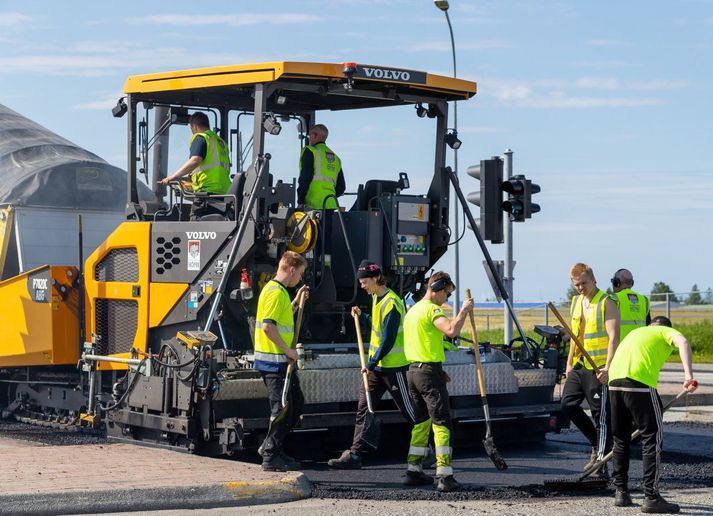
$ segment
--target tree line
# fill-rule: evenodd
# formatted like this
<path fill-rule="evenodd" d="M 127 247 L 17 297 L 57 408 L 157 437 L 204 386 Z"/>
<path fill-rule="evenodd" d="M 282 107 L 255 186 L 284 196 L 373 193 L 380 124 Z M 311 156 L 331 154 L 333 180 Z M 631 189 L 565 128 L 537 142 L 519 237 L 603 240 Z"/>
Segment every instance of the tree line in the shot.
<path fill-rule="evenodd" d="M 670 301 L 676 303 L 684 303 L 688 305 L 702 305 L 713 304 L 713 288 L 708 288 L 702 293 L 697 284 L 694 284 L 687 295 L 683 296 L 677 296 L 668 284 L 662 281 L 654 282 L 651 292 L 651 297 L 656 301 L 665 300 L 665 294 L 669 294 Z M 567 290 L 566 299 L 568 300 L 579 294 L 571 284 Z M 607 288 L 605 292 L 612 294 L 611 288 Z"/>

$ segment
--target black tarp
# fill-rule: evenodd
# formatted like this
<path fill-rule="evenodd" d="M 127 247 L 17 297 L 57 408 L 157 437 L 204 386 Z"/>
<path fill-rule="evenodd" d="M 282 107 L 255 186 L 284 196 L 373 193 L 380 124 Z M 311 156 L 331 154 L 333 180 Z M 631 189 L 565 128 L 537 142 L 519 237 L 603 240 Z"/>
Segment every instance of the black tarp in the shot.
<path fill-rule="evenodd" d="M 0 104 L 0 204 L 114 211 L 124 211 L 127 199 L 127 172 L 108 163 L 96 155 L 74 144 L 31 120 Z M 152 200 L 153 194 L 144 184 L 139 182 L 139 196 L 141 200 Z"/>

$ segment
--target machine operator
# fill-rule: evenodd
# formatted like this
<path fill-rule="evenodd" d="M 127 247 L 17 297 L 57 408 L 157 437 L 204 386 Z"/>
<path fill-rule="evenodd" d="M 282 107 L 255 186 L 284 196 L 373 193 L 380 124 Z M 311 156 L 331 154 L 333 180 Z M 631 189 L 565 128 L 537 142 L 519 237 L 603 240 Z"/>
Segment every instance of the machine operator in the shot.
<path fill-rule="evenodd" d="M 176 172 L 160 181 L 164 185 L 190 174 L 192 179 L 192 188 L 194 192 L 203 192 L 220 195 L 224 194 L 229 190 L 231 183 L 229 175 L 230 163 L 228 146 L 222 138 L 210 129 L 209 119 L 204 112 L 194 112 L 189 119 L 189 123 L 192 134 L 189 144 L 190 148 L 190 155 L 188 159 Z M 213 209 L 206 199 L 195 198 L 191 210 L 190 220 L 197 220 L 201 217 L 213 213 L 222 213 Z"/>
<path fill-rule="evenodd" d="M 572 297 L 570 310 L 572 331 L 578 335 L 586 350 L 600 370 L 600 375 L 596 375 L 587 361 L 575 351 L 575 346 L 571 344 L 567 360 L 566 377 L 561 400 L 562 411 L 579 429 L 593 446 L 590 461 L 584 466 L 585 470 L 606 454 L 611 448 L 610 413 L 607 390 L 605 386 L 608 380 L 607 372 L 619 342 L 619 313 L 615 300 L 597 287 L 594 273 L 588 265 L 578 262 L 570 268 L 570 278 L 579 295 Z M 589 405 L 594 422 L 584 411 L 581 406 L 585 397 Z M 597 473 L 605 477 L 608 472 L 606 464 Z"/>
<path fill-rule="evenodd" d="M 322 210 L 323 206 L 327 209 L 337 209 L 336 200 L 332 197 L 327 198 L 330 194 L 339 197 L 344 194 L 346 187 L 340 158 L 326 145 L 328 130 L 324 124 L 317 124 L 310 129 L 308 135 L 309 143 L 302 151 L 300 159 L 300 171 L 297 192 L 297 209 Z"/>
<path fill-rule="evenodd" d="M 371 316 L 365 314 L 357 307 L 352 307 L 352 314 L 360 316 L 363 321 L 370 322 L 372 328 L 368 355 L 369 359 L 363 372 L 367 372 L 369 392 L 373 403 L 378 402 L 387 389 L 405 420 L 414 422 L 414 408 L 408 393 L 407 380 L 407 372 L 409 365 L 404 352 L 404 343 L 403 324 L 406 311 L 402 299 L 386 286 L 386 279 L 379 264 L 364 260 L 359 265 L 357 273 L 360 285 L 372 298 L 372 309 Z M 344 451 L 340 457 L 327 461 L 330 467 L 345 469 L 360 469 L 362 464 L 362 457 L 366 451 L 361 439 L 365 419 L 368 409 L 364 385 L 361 381 L 355 425 L 353 443 L 350 449 Z"/>
<path fill-rule="evenodd" d="M 436 450 L 436 476 L 438 480 L 437 490 L 443 492 L 459 491 L 462 486 L 455 480 L 451 464 L 451 433 L 452 429 L 447 384 L 450 379 L 443 369 L 445 360 L 443 336 L 454 337 L 458 336 L 466 320 L 467 315 L 473 310 L 473 299 L 466 299 L 454 320 L 447 318 L 442 306 L 455 290 L 455 286 L 447 272 L 437 271 L 430 276 L 425 296 L 407 312 L 404 322 L 405 355 L 410 364 L 407 375 L 409 392 L 413 404 L 415 417 L 407 460 L 407 471 L 404 483 L 409 486 L 433 484 L 433 478 L 423 472 L 423 463 L 428 451 L 428 442 L 432 426 Z"/>
<path fill-rule="evenodd" d="M 612 289 L 618 301 L 618 305 L 620 313 L 620 343 L 634 329 L 645 326 L 651 323 L 650 307 L 649 298 L 632 290 L 634 283 L 634 279 L 632 274 L 628 269 L 621 268 L 615 272 L 611 279 Z"/>
<path fill-rule="evenodd" d="M 305 258 L 299 254 L 291 251 L 285 251 L 280 260 L 276 276 L 264 286 L 259 296 L 255 328 L 255 356 L 254 368 L 259 371 L 267 389 L 271 412 L 271 419 L 266 438 L 258 450 L 262 457 L 262 469 L 268 471 L 283 471 L 300 469 L 300 464 L 284 453 L 283 446 L 286 436 L 298 422 L 304 405 L 304 399 L 296 373 L 290 375 L 289 400 L 285 414 L 280 414 L 282 410 L 282 393 L 286 378 L 288 362 L 296 362 L 294 313 L 297 303 L 291 301 L 287 288 L 295 287 L 300 281 L 307 265 Z M 302 286 L 296 295 L 296 300 L 302 295 L 309 295 L 308 286 Z"/>

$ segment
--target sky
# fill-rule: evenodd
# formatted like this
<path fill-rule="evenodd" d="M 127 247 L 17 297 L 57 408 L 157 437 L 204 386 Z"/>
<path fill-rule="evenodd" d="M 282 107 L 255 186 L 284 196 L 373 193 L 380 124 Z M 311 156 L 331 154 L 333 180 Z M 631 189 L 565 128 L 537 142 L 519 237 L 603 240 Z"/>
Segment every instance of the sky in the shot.
<path fill-rule="evenodd" d="M 458 76 L 478 83 L 478 95 L 458 106 L 458 130 L 463 144 L 458 154 L 463 191 L 477 191 L 479 183 L 465 174 L 466 167 L 512 148 L 515 174 L 524 174 L 543 189 L 534 198 L 542 211 L 514 228 L 515 300 L 528 301 L 563 298 L 569 285 L 568 270 L 578 260 L 592 265 L 601 289 L 621 266 L 633 270 L 637 290 L 648 294 L 654 282 L 665 281 L 677 292 L 713 287 L 711 269 L 713 210 L 713 0 L 550 1 L 452 0 L 450 14 L 455 38 Z M 125 169 L 125 119 L 113 119 L 110 113 L 129 75 L 205 66 L 280 60 L 365 63 L 453 75 L 447 20 L 430 0 L 214 1 L 208 6 L 194 2 L 112 2 L 4 0 L 0 1 L 0 102 Z M 318 119 L 330 127 L 329 145 L 342 157 L 349 192 L 370 178 L 397 178 L 399 172 L 409 173 L 412 193 L 425 193 L 432 174 L 432 121 L 416 118 L 411 107 L 354 113 L 328 113 Z M 460 284 L 481 300 L 493 296 L 482 267 L 482 257 L 472 234 L 460 242 Z M 272 171 L 286 182 L 297 175 L 297 129 L 288 126 L 266 146 L 274 157 Z M 187 156 L 187 132 L 172 134 L 170 166 L 178 166 Z M 436 264 L 436 268 L 455 273 L 452 251 Z M 503 245 L 489 245 L 494 259 L 502 259 Z"/>

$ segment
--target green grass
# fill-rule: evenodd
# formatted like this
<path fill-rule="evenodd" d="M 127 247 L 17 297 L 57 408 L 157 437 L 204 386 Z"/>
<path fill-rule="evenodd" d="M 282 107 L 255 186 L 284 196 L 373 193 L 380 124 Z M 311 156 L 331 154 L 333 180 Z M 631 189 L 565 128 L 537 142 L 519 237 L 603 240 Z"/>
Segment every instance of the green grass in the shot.
<path fill-rule="evenodd" d="M 694 363 L 713 363 L 713 321 L 708 320 L 690 324 L 675 325 L 675 328 L 681 332 L 688 340 L 692 346 Z M 678 352 L 674 352 L 668 360 L 670 362 L 679 362 Z"/>

